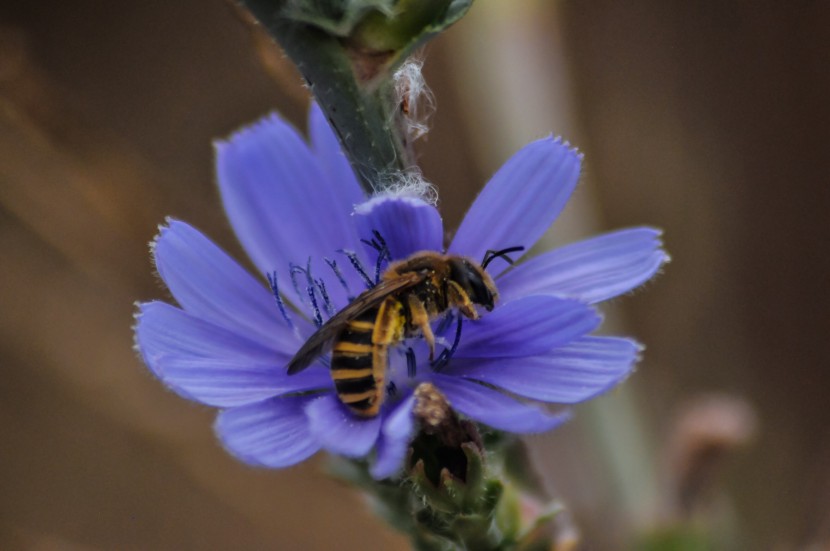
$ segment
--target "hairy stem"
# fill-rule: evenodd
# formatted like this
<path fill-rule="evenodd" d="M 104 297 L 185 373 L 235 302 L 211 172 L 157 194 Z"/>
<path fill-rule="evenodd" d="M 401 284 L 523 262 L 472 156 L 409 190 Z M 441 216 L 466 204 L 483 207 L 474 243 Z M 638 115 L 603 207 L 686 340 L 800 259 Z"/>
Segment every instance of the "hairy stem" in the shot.
<path fill-rule="evenodd" d="M 368 193 L 380 188 L 379 182 L 384 175 L 402 171 L 413 164 L 407 147 L 399 118 L 399 111 L 390 75 L 378 75 L 373 69 L 384 62 L 380 54 L 362 52 L 348 46 L 347 41 L 311 25 L 289 19 L 283 16 L 284 0 L 243 0 L 243 3 L 278 42 L 306 80 L 312 92 L 334 128 L 353 166 L 361 184 Z"/>

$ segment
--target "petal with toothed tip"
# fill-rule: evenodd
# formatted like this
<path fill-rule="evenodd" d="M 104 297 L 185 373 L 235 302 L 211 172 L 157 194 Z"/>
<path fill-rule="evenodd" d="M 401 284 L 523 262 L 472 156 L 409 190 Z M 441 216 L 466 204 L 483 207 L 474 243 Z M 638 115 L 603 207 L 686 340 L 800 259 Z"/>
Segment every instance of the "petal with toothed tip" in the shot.
<path fill-rule="evenodd" d="M 602 318 L 594 308 L 579 301 L 549 296 L 532 296 L 522 298 L 502 305 L 480 319 L 463 325 L 462 338 L 455 357 L 482 358 L 526 356 L 541 354 L 568 343 L 596 329 Z"/>
<path fill-rule="evenodd" d="M 445 370 L 446 374 L 483 382 L 524 397 L 554 403 L 573 404 L 587 400 L 605 392 L 625 379 L 632 372 L 641 346 L 629 339 L 610 337 L 594 337 L 588 336 L 576 340 L 566 345 L 540 355 L 516 358 L 456 359 Z"/>
<path fill-rule="evenodd" d="M 195 316 L 163 302 L 141 303 L 135 330 L 136 344 L 146 364 L 168 387 L 183 397 L 212 406 L 226 407 L 252 403 L 277 395 L 331 387 L 330 377 L 324 368 L 310 369 L 296 376 L 288 376 L 284 369 L 291 352 L 267 347 L 261 343 Z"/>
<path fill-rule="evenodd" d="M 468 211 L 449 248 L 450 252 L 481 260 L 488 249 L 499 249 L 516 246 L 523 246 L 527 252 L 555 220 L 570 197 L 578 181 L 582 156 L 560 139 L 546 138 L 531 143 L 514 154 L 495 174 L 481 192 Z M 506 269 L 507 263 L 493 263 L 488 269 L 494 276 Z M 513 259 L 518 259 L 522 253 L 516 253 Z"/>
<path fill-rule="evenodd" d="M 373 232 L 377 231 L 386 243 L 392 260 L 404 259 L 418 251 L 443 251 L 443 227 L 441 218 L 436 208 L 420 199 L 409 197 L 380 196 L 360 205 L 355 210 L 355 218 L 361 238 L 370 241 L 374 238 Z"/>
<path fill-rule="evenodd" d="M 592 303 L 609 299 L 630 291 L 652 278 L 669 258 L 661 247 L 660 230 L 642 227 L 621 230 L 577 242 L 540 255 L 519 265 L 498 279 L 499 290 L 505 301 L 532 294 L 550 294 L 569 297 Z"/>
<path fill-rule="evenodd" d="M 298 338 L 282 317 L 269 290 L 261 282 L 257 281 L 203 234 L 186 223 L 170 219 L 167 227 L 162 227 L 153 247 L 154 260 L 159 274 L 179 304 L 188 312 L 196 316 L 264 343 L 287 350 L 293 350 L 299 346 Z"/>
<path fill-rule="evenodd" d="M 313 279 L 335 280 L 323 258 L 342 258 L 338 251 L 343 249 L 354 250 L 363 258 L 362 245 L 351 217 L 354 204 L 349 197 L 362 197 L 362 193 L 353 181 L 332 182 L 321 168 L 309 147 L 294 129 L 278 116 L 272 115 L 216 144 L 218 181 L 225 209 L 237 236 L 262 274 L 277 272 L 281 291 L 296 304 L 308 304 L 307 292 L 310 286 L 302 273 L 298 279 L 296 288 L 292 285 L 291 265 L 302 268 L 311 265 Z M 347 303 L 349 294 L 338 284 L 329 284 L 327 289 L 337 310 Z M 352 288 L 352 296 L 366 287 L 353 269 L 343 269 L 343 275 Z"/>

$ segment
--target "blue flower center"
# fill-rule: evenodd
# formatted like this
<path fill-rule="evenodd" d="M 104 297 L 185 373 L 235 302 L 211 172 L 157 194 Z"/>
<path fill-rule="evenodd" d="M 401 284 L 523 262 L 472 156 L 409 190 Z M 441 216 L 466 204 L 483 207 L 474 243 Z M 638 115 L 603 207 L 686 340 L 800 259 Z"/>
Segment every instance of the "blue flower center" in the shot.
<path fill-rule="evenodd" d="M 324 278 L 317 278 L 312 271 L 312 260 L 309 256 L 305 266 L 289 262 L 290 282 L 300 302 L 293 305 L 304 315 L 303 308 L 307 308 L 308 317 L 318 329 L 324 324 L 324 311 L 327 318 L 331 318 L 338 310 L 331 299 Z M 345 249 L 335 251 L 346 259 L 353 269 L 361 278 L 368 290 L 379 283 L 384 267 L 392 259 L 386 242 L 378 231 L 373 230 L 373 240 L 360 240 L 376 251 L 377 257 L 373 271 L 375 277 L 370 277 L 370 273 L 356 252 Z M 286 323 L 293 328 L 294 324 L 284 301 L 276 271 L 265 275 L 281 314 Z M 356 294 L 349 284 L 336 260 L 325 257 L 323 260 L 344 290 L 350 302 L 356 298 Z"/>
<path fill-rule="evenodd" d="M 457 312 L 449 311 L 432 324 L 436 342 L 436 353 L 434 358 L 430 361 L 428 345 L 423 337 L 417 336 L 405 339 L 390 351 L 387 375 L 387 394 L 391 398 L 403 390 L 417 387 L 420 383 L 430 381 L 433 373 L 439 372 L 446 367 L 456 350 L 460 342 L 463 318 Z"/>
<path fill-rule="evenodd" d="M 386 372 L 386 401 L 395 403 L 395 397 L 423 382 L 430 380 L 432 372 L 438 372 L 446 366 L 460 342 L 462 322 L 460 315 L 452 311 L 448 311 L 432 323 L 436 346 L 434 358 L 430 358 L 429 349 L 424 338 L 418 334 L 405 338 L 389 348 Z M 304 267 L 290 262 L 289 269 L 290 283 L 299 302 L 293 301 L 291 309 L 286 303 L 275 271 L 266 275 L 281 315 L 287 324 L 297 332 L 297 327 L 292 318 L 293 309 L 302 317 L 312 321 L 319 331 L 337 312 L 349 305 L 334 305 L 325 278 L 312 271 L 312 261 L 309 257 Z M 373 239 L 362 241 L 377 254 L 372 266 L 367 266 L 356 252 L 348 250 L 337 250 L 341 264 L 335 259 L 323 258 L 328 269 L 329 285 L 341 285 L 350 303 L 359 295 L 353 289 L 356 273 L 367 289 L 371 289 L 380 282 L 382 274 L 392 259 L 385 241 L 378 231 L 373 231 Z M 352 270 L 352 287 L 342 270 Z M 325 353 L 320 360 L 324 365 L 330 365 L 329 355 Z"/>

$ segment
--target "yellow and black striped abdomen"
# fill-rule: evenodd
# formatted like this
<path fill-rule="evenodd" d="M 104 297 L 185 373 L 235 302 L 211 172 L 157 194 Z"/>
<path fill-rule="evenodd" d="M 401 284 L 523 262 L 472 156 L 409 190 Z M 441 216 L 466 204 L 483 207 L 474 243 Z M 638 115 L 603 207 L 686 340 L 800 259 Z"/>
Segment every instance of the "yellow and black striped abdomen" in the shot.
<path fill-rule="evenodd" d="M 388 349 L 402 340 L 406 323 L 403 304 L 394 297 L 388 297 L 376 308 L 369 309 L 346 323 L 334 340 L 331 363 L 331 374 L 339 399 L 356 414 L 368 417 L 377 416 L 385 395 L 385 382 L 388 363 Z"/>
<path fill-rule="evenodd" d="M 383 389 L 383 371 L 379 381 L 376 376 L 374 363 L 375 349 L 372 339 L 378 308 L 373 308 L 347 323 L 335 339 L 332 351 L 331 366 L 331 374 L 338 396 L 343 403 L 358 415 L 373 416 L 377 414 L 381 401 Z"/>

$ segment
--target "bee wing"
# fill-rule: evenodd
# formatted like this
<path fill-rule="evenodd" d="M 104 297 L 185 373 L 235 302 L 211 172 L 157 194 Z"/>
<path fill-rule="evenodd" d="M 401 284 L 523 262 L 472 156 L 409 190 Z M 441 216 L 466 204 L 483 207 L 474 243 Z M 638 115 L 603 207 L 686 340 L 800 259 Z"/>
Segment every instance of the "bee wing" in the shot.
<path fill-rule="evenodd" d="M 382 281 L 357 297 L 348 305 L 323 324 L 303 345 L 288 364 L 288 374 L 293 375 L 303 370 L 310 365 L 313 360 L 325 352 L 344 325 L 367 310 L 378 305 L 386 298 L 392 294 L 409 288 L 423 281 L 427 275 L 417 272 L 408 272 L 394 279 Z"/>

